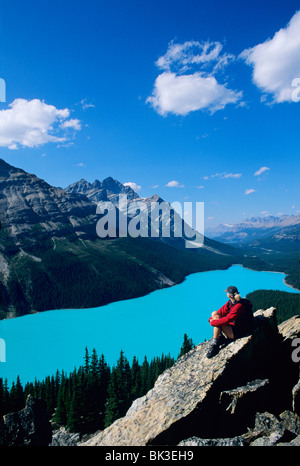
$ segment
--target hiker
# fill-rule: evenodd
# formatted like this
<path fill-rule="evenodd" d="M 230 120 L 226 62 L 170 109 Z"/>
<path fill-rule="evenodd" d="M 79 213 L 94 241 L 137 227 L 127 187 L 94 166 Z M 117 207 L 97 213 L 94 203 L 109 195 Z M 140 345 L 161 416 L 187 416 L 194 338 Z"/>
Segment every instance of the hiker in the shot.
<path fill-rule="evenodd" d="M 240 296 L 237 287 L 233 286 L 229 286 L 226 290 L 229 301 L 217 311 L 214 311 L 209 319 L 210 324 L 213 326 L 213 338 L 208 352 L 206 357 L 211 358 L 216 355 L 219 351 L 221 344 L 241 338 L 250 334 L 253 332 L 254 324 L 254 319 L 252 309 L 252 303 L 248 300 Z"/>

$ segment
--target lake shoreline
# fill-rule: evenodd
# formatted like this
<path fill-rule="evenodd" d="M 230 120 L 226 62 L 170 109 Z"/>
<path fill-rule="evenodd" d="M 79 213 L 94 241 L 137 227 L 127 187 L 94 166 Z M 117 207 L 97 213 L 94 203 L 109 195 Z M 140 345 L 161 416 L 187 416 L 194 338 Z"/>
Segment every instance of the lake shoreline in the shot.
<path fill-rule="evenodd" d="M 255 272 L 264 272 L 269 273 L 280 274 L 284 275 L 283 282 L 286 286 L 300 293 L 300 290 L 294 287 L 286 282 L 287 275 L 283 272 L 278 271 L 274 271 L 258 270 L 247 267 L 240 263 L 236 263 L 222 269 L 214 269 L 196 272 L 189 273 L 180 281 L 171 285 L 159 288 L 144 294 L 131 298 L 126 298 L 116 301 L 112 301 L 108 303 L 90 308 L 83 308 L 79 307 L 69 308 L 68 307 L 59 309 L 50 309 L 42 311 L 32 310 L 27 314 L 19 316 L 12 317 L 8 317 L 4 319 L 0 319 L 0 323 L 3 321 L 11 320 L 33 315 L 36 315 L 47 312 L 60 311 L 67 310 L 88 309 L 92 309 L 105 308 L 105 307 L 115 303 L 119 303 L 124 301 L 128 301 L 134 299 L 138 299 L 149 295 L 155 292 L 160 290 L 172 288 L 183 283 L 188 277 L 194 275 L 194 274 L 211 272 L 224 271 L 236 266 L 240 266 L 244 269 L 249 270 Z"/>
<path fill-rule="evenodd" d="M 286 282 L 287 275 L 283 272 L 266 270 L 258 270 L 252 269 L 248 267 L 246 267 L 242 264 L 233 264 L 231 267 L 235 265 L 239 265 L 244 268 L 252 271 L 259 272 L 264 272 L 271 273 L 282 274 L 285 276 L 283 280 L 284 284 L 288 287 L 291 288 L 296 291 L 300 293 L 300 290 L 297 288 L 291 285 Z"/>
<path fill-rule="evenodd" d="M 62 370 L 70 372 L 81 364 L 86 346 L 90 351 L 95 348 L 98 354 L 104 354 L 106 360 L 111 366 L 117 361 L 121 348 L 129 361 L 135 356 L 141 361 L 146 354 L 148 360 L 162 353 L 176 356 L 179 352 L 184 333 L 196 343 L 211 339 L 211 327 L 208 322 L 211 312 L 220 308 L 227 299 L 223 289 L 232 284 L 238 286 L 245 295 L 258 289 L 263 289 L 287 291 L 289 289 L 278 274 L 263 271 L 262 275 L 239 264 L 235 264 L 225 269 L 190 274 L 177 286 L 162 288 L 137 298 L 115 302 L 96 308 L 54 310 L 25 315 L 23 319 L 7 319 L 0 323 L 1 333 L 0 337 L 6 340 L 7 363 L 3 364 L 3 377 L 12 382 L 19 374 L 23 383 L 36 379 L 41 380 L 45 377 Z"/>

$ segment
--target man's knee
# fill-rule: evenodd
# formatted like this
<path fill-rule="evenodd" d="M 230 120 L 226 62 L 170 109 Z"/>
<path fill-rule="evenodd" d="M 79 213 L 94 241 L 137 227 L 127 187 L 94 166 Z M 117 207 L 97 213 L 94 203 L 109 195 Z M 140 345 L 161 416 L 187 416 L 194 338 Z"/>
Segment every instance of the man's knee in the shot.
<path fill-rule="evenodd" d="M 220 316 L 217 311 L 213 311 L 211 315 L 212 319 L 215 320 L 220 319 Z"/>

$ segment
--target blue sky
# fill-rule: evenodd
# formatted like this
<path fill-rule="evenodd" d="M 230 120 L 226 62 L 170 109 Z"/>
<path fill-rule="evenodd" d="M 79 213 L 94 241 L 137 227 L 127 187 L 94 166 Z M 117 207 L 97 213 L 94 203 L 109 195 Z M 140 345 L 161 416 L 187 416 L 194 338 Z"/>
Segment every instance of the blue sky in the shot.
<path fill-rule="evenodd" d="M 47 3 L 36 0 L 0 0 L 0 77 L 6 82 L 6 102 L 0 102 L 0 156 L 10 163 L 37 175 L 53 185 L 64 187 L 82 178 L 92 181 L 110 176 L 124 183 L 133 183 L 141 197 L 158 194 L 169 202 L 204 201 L 206 228 L 219 223 L 235 223 L 251 216 L 286 214 L 299 214 L 299 117 L 300 105 L 296 86 L 300 81 L 300 2 L 266 1 L 126 0 L 53 0 Z"/>

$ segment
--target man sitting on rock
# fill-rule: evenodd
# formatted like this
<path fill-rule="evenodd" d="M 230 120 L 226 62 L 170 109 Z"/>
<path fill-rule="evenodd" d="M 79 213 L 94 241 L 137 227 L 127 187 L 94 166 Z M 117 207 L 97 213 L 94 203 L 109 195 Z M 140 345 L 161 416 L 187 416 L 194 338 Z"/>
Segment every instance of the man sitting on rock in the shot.
<path fill-rule="evenodd" d="M 208 352 L 206 357 L 211 358 L 219 352 L 220 346 L 223 343 L 229 342 L 248 335 L 252 333 L 254 326 L 254 319 L 252 309 L 252 305 L 250 301 L 240 296 L 237 287 L 233 286 L 229 286 L 226 290 L 229 301 L 218 310 L 213 312 L 209 320 L 210 324 L 214 327 L 213 334 L 213 338 Z"/>

